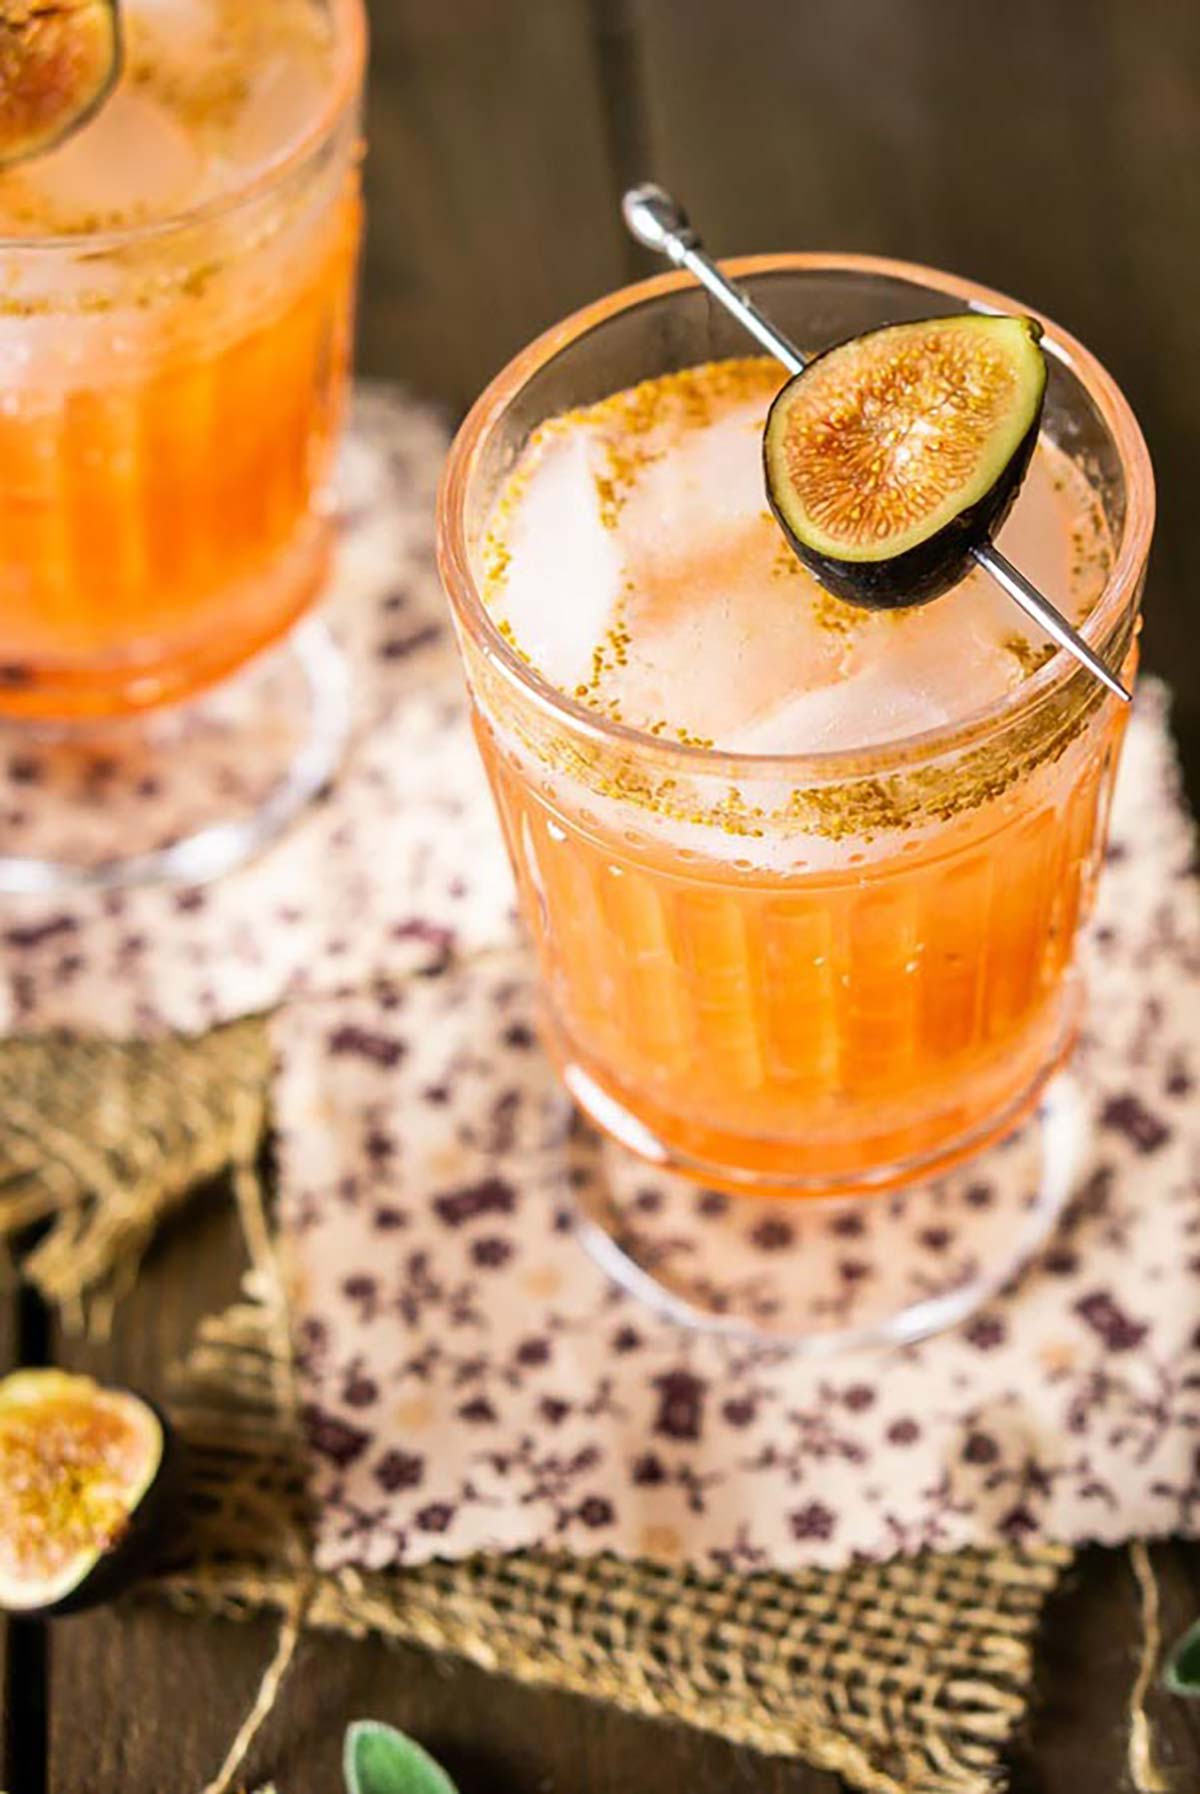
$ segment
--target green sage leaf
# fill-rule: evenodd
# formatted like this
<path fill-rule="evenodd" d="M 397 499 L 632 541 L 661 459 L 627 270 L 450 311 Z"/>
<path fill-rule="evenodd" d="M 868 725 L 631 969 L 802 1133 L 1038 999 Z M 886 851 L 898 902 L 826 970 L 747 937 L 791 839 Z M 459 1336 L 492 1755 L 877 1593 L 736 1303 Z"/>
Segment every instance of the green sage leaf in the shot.
<path fill-rule="evenodd" d="M 1165 1686 L 1173 1693 L 1186 1698 L 1200 1698 L 1200 1621 L 1196 1621 L 1177 1642 L 1169 1657 L 1163 1677 Z"/>
<path fill-rule="evenodd" d="M 346 1731 L 343 1762 L 347 1794 L 457 1794 L 454 1784 L 429 1754 L 399 1730 L 377 1721 L 361 1720 L 351 1724 Z"/>

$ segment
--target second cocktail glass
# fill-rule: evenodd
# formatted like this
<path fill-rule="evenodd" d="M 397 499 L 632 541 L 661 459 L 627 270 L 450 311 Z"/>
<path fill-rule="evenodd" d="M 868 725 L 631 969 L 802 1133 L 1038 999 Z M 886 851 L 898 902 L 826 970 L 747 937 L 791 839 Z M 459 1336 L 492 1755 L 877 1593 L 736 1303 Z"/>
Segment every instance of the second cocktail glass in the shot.
<path fill-rule="evenodd" d="M 127 0 L 125 66 L 115 91 L 74 139 L 0 178 L 0 750 L 19 769 L 25 824 L 0 834 L 0 889 L 38 891 L 67 883 L 213 877 L 266 840 L 334 771 L 347 716 L 344 676 L 328 639 L 309 622 L 259 682 L 222 683 L 269 646 L 285 641 L 319 596 L 328 567 L 332 527 L 329 481 L 349 366 L 358 224 L 359 100 L 366 35 L 361 0 L 273 0 L 248 14 L 229 0 L 178 0 L 168 8 Z"/>

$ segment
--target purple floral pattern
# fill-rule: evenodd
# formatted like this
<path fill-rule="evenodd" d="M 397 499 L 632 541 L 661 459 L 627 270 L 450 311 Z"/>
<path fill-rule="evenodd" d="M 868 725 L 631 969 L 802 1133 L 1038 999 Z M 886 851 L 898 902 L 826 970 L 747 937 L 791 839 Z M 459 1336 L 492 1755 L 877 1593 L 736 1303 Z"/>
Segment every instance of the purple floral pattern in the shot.
<path fill-rule="evenodd" d="M 54 900 L 4 898 L 0 912 L 0 1028 L 65 1026 L 119 1035 L 170 1027 L 192 1033 L 287 998 L 360 985 L 377 969 L 422 965 L 510 938 L 513 889 L 468 724 L 450 623 L 433 559 L 432 511 L 447 432 L 437 414 L 384 387 L 360 388 L 338 475 L 342 531 L 337 566 L 323 614 L 348 655 L 354 691 L 355 731 L 347 759 L 331 791 L 262 857 L 212 886 L 190 891 L 143 889 Z M 37 851 L 36 761 L 0 746 L 0 835 L 8 853 Z M 189 800 L 153 779 L 144 787 L 144 802 L 177 810 Z"/>
<path fill-rule="evenodd" d="M 1021 1281 L 956 1329 L 919 1344 L 814 1365 L 779 1348 L 684 1332 L 617 1291 L 562 1224 L 561 1095 L 531 1036 L 531 981 L 520 954 L 498 953 L 339 999 L 291 1007 L 275 1021 L 284 1213 L 323 1567 L 382 1564 L 542 1544 L 748 1566 L 845 1563 L 853 1557 L 1046 1538 L 1112 1540 L 1200 1528 L 1200 1115 L 1191 1096 L 1200 1062 L 1200 922 L 1191 830 L 1178 805 L 1160 694 L 1150 687 L 1132 724 L 1115 807 L 1114 844 L 1088 949 L 1092 1022 L 1078 1057 L 1092 1116 L 1091 1161 L 1049 1246 Z M 783 1218 L 755 1244 L 772 1266 L 788 1252 Z M 847 1251 L 862 1245 L 844 1213 Z"/>

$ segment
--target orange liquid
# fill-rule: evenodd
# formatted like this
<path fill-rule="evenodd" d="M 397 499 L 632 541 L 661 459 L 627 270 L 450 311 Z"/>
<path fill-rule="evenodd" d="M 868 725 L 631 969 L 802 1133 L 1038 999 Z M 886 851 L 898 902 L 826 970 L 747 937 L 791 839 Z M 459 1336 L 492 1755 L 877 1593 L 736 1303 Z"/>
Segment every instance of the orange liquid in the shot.
<path fill-rule="evenodd" d="M 110 715 L 179 698 L 221 677 L 288 629 L 322 584 L 329 550 L 329 528 L 318 503 L 329 470 L 349 352 L 359 202 L 352 192 L 322 217 L 322 244 L 280 277 L 268 303 L 258 303 L 245 323 L 204 311 L 206 296 L 181 293 L 167 303 L 141 354 L 108 371 L 99 357 L 95 381 L 40 391 L 35 368 L 0 414 L 0 712 L 10 716 L 68 718 Z"/>
<path fill-rule="evenodd" d="M 544 977 L 548 1041 L 569 1086 L 595 1116 L 637 1149 L 649 1146 L 607 1106 L 614 1103 L 680 1164 L 727 1188 L 747 1180 L 799 1194 L 807 1182 L 833 1188 L 863 1178 L 897 1182 L 915 1166 L 955 1158 L 1010 1123 L 1070 1042 L 1074 1004 L 1069 969 L 1076 932 L 1091 902 L 1123 721 L 1108 710 L 1054 767 L 1032 775 L 1027 789 L 929 832 L 919 844 L 859 868 L 790 876 L 735 870 L 725 861 L 683 858 L 664 844 L 615 836 L 548 799 L 481 722 L 478 733 Z"/>

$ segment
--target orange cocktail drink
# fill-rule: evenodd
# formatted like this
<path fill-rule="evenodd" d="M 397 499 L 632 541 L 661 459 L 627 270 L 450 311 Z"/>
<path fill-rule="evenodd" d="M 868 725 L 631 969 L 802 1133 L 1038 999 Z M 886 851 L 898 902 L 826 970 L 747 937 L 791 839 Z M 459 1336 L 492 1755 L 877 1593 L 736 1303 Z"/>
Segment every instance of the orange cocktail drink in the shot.
<path fill-rule="evenodd" d="M 174 700 L 210 684 L 288 630 L 319 590 L 330 532 L 325 492 L 348 360 L 358 224 L 356 111 L 364 45 L 359 0 L 274 0 L 250 8 L 229 0 L 129 0 L 121 7 L 125 47 L 120 83 L 93 118 L 58 148 L 0 173 L 0 717 L 57 721 L 113 716 Z"/>
<path fill-rule="evenodd" d="M 1121 731 L 1120 707 L 976 575 L 932 606 L 894 613 L 859 612 L 824 593 L 793 558 L 763 500 L 759 439 L 780 369 L 753 358 L 697 291 L 671 277 L 612 297 L 548 334 L 501 374 L 463 428 L 443 487 L 442 549 L 483 751 L 539 958 L 546 1038 L 573 1097 L 608 1131 L 646 1157 L 726 1188 L 797 1194 L 843 1192 L 905 1182 L 950 1163 L 1012 1126 L 1069 1046 L 1079 1010 L 1074 951 L 1101 861 Z M 1042 438 L 1000 545 L 1130 674 L 1153 498 L 1144 445 L 1121 394 L 1082 348 L 1050 329 L 1050 386 Z M 738 265 L 756 300 L 800 343 L 814 348 L 884 321 L 1006 301 L 928 271 L 858 258 L 778 257 Z"/>

